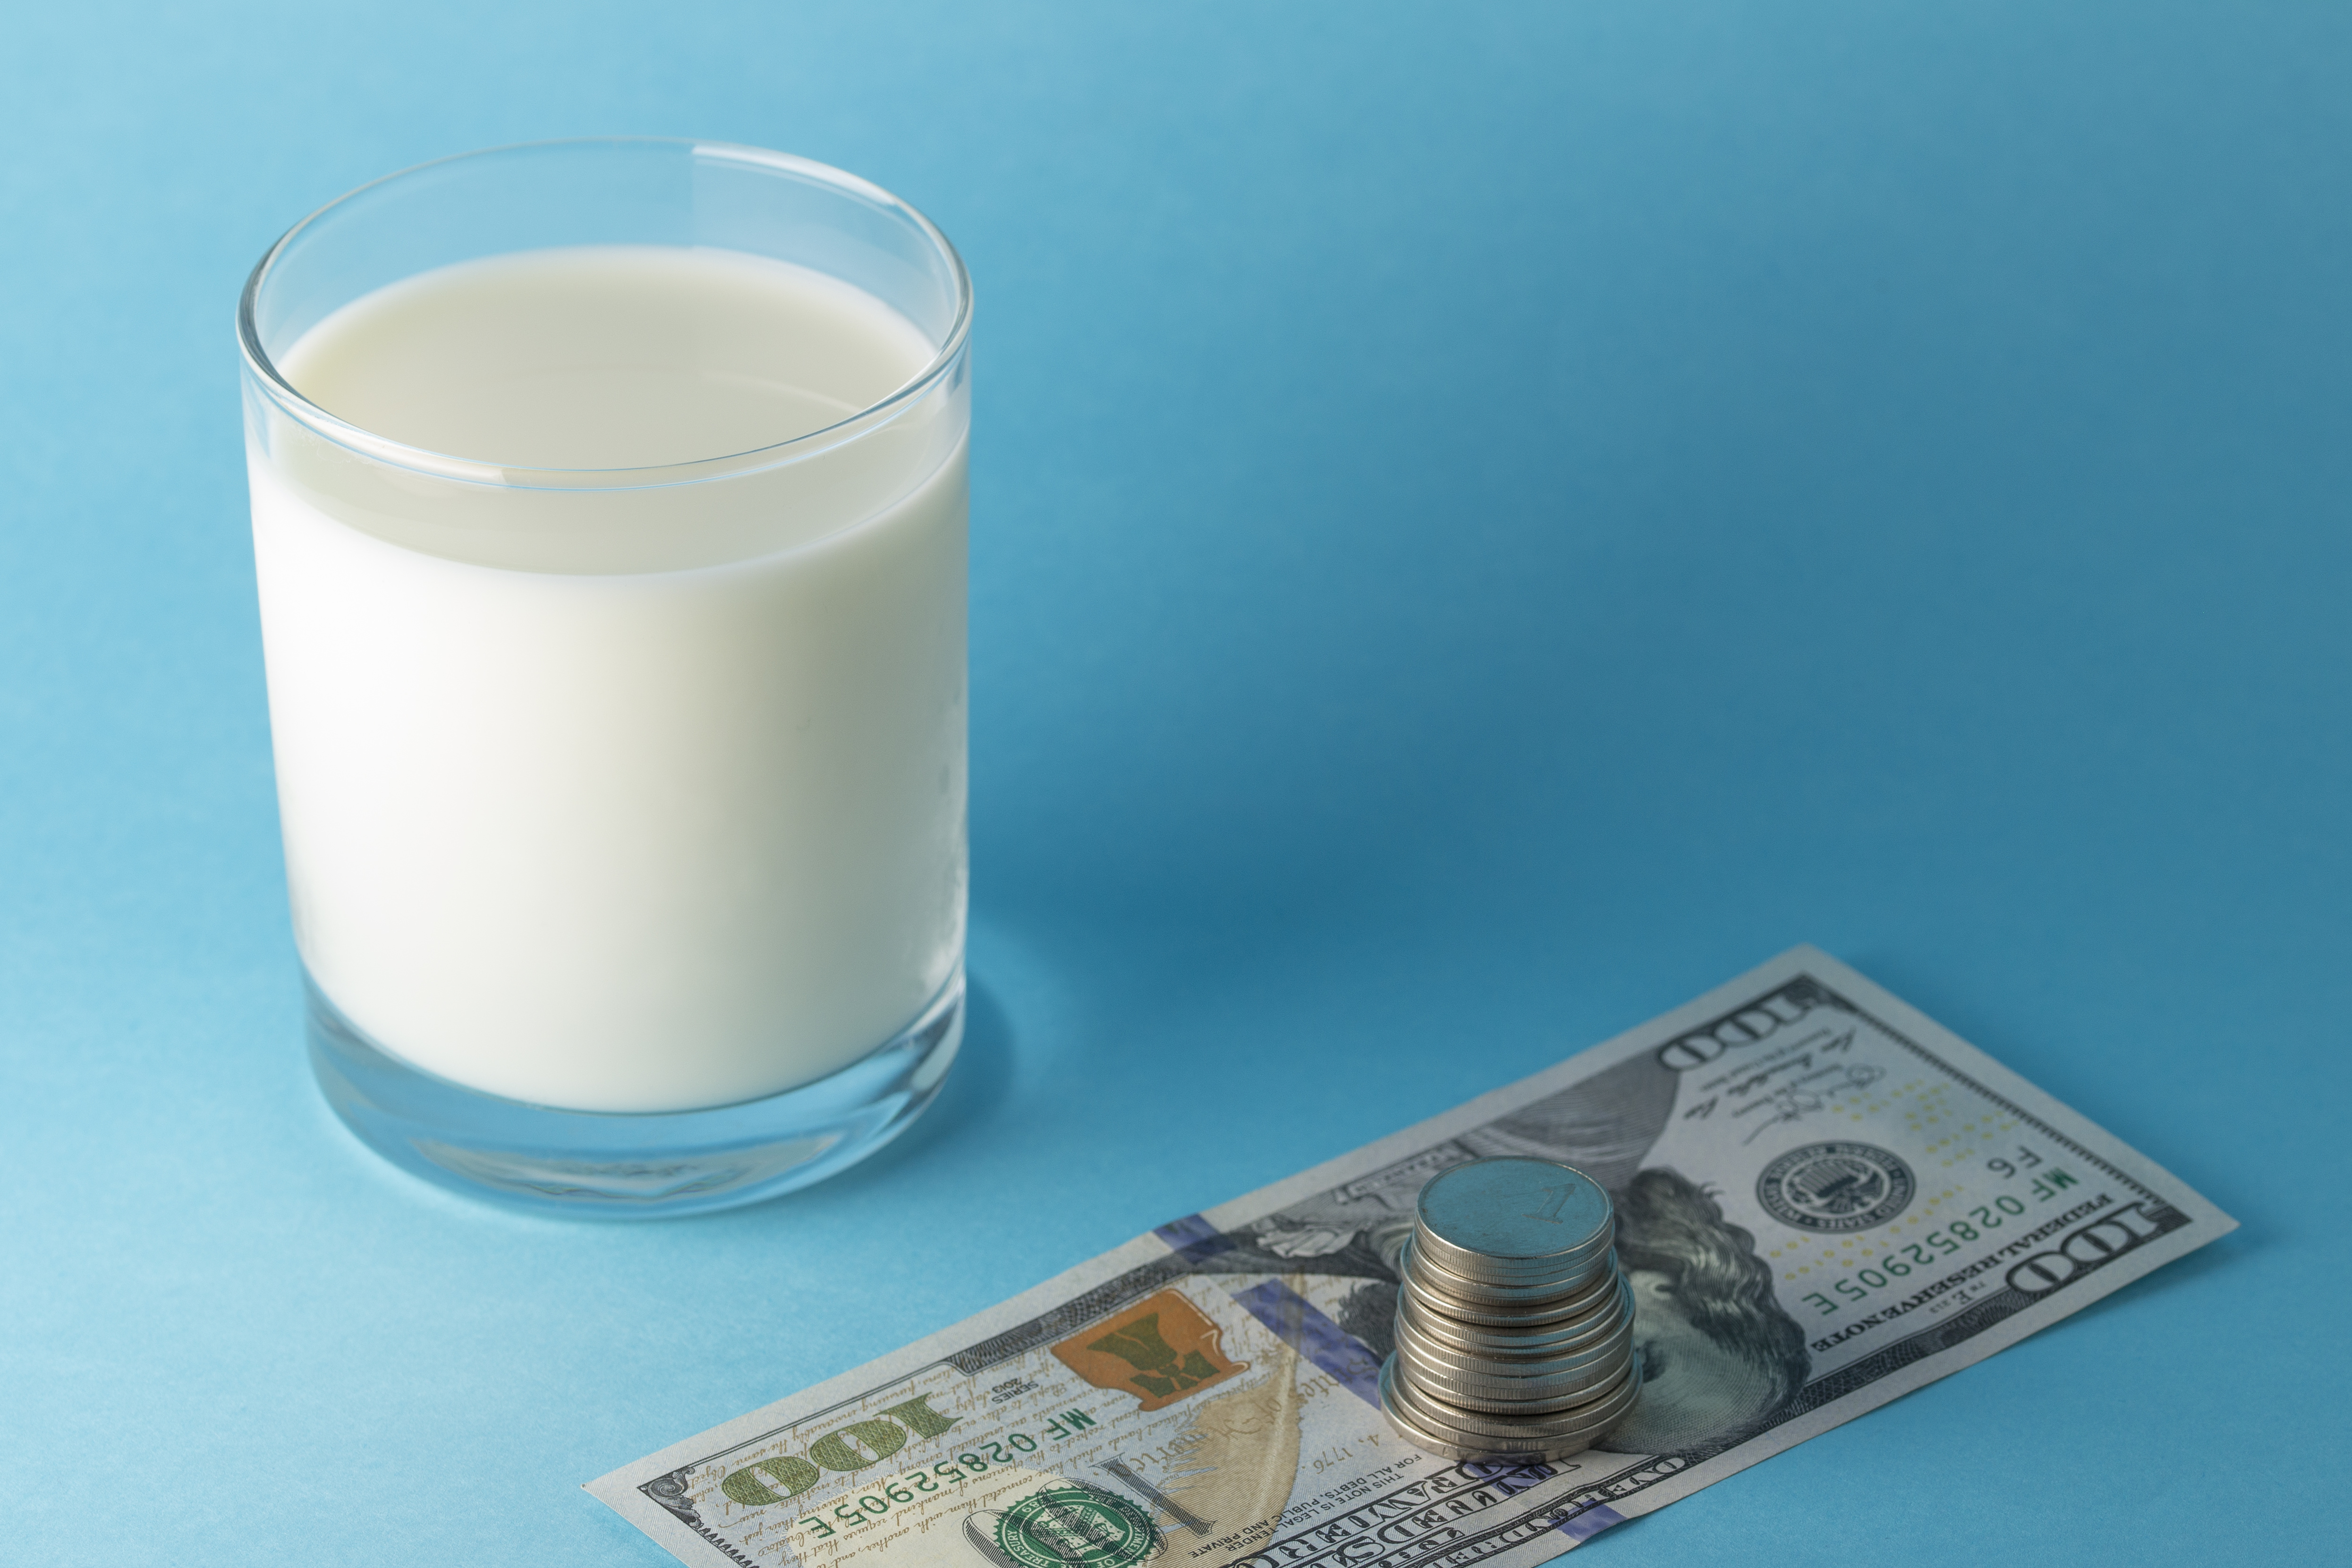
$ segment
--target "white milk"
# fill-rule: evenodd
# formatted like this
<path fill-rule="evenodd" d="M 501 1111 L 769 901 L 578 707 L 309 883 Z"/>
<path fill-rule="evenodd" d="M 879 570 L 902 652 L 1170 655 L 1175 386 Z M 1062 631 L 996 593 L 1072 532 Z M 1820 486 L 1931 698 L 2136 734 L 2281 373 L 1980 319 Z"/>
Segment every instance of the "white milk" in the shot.
<path fill-rule="evenodd" d="M 491 1093 L 568 1109 L 642 1112 L 708 1107 L 779 1092 L 834 1071 L 892 1037 L 952 977 L 961 952 L 965 898 L 965 468 L 959 424 L 949 446 L 891 429 L 771 472 L 587 492 L 422 482 L 318 440 L 252 455 L 253 515 L 277 767 L 297 941 L 315 982 L 374 1041 L 423 1070 Z M 468 262 L 379 290 L 328 316 L 281 359 L 285 377 L 312 402 L 378 436 L 509 468 L 601 469 L 685 463 L 765 446 L 835 424 L 919 375 L 936 347 L 878 300 L 815 274 L 734 252 L 651 246 L 583 246 Z"/>

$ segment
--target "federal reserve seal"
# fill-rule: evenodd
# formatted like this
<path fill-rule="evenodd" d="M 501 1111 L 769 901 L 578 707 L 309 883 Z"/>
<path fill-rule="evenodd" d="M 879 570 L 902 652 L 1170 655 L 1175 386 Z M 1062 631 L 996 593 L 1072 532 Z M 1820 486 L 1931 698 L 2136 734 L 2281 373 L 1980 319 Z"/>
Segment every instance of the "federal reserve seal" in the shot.
<path fill-rule="evenodd" d="M 1882 1225 L 1902 1213 L 1916 1194 L 1916 1179 L 1907 1166 L 1893 1152 L 1861 1143 L 1830 1142 L 1806 1145 L 1781 1155 L 1765 1168 L 1757 1182 L 1756 1196 L 1762 1209 L 1787 1225 L 1820 1232 L 1853 1232 Z"/>
<path fill-rule="evenodd" d="M 1084 1486 L 1054 1486 L 1018 1500 L 998 1518 L 994 1541 L 1006 1558 L 1022 1568 L 1131 1568 L 1156 1551 L 1160 1535 L 1151 1519 L 1138 1507 L 1115 1494 Z"/>

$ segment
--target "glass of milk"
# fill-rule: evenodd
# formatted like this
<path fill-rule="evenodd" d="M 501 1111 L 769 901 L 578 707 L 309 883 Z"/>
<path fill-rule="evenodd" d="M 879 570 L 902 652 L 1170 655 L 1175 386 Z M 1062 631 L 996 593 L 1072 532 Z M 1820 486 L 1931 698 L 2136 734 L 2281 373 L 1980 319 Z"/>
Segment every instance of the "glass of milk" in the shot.
<path fill-rule="evenodd" d="M 613 1215 L 677 1214 L 749 1202 L 821 1179 L 896 1136 L 934 1095 L 961 1039 L 966 892 L 966 539 L 969 277 L 945 236 L 911 206 L 839 170 L 753 148 L 657 140 L 593 140 L 496 149 L 410 169 L 350 193 L 294 226 L 252 272 L 239 311 L 255 547 L 279 802 L 314 1071 L 332 1108 L 376 1152 L 426 1179 L 534 1207 Z"/>

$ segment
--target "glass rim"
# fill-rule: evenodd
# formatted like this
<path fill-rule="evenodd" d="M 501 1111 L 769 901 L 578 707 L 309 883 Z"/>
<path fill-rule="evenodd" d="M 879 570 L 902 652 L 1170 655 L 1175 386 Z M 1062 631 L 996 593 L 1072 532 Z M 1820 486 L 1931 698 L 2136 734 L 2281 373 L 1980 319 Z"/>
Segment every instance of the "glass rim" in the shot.
<path fill-rule="evenodd" d="M 251 270 L 240 294 L 236 327 L 245 369 L 274 403 L 312 432 L 362 455 L 433 476 L 510 488 L 601 489 L 692 483 L 772 467 L 830 450 L 923 397 L 950 374 L 966 347 L 972 316 L 973 293 L 969 272 L 952 243 L 920 210 L 876 183 L 821 162 L 756 146 L 692 138 L 614 136 L 551 139 L 501 144 L 431 159 L 380 176 L 340 194 L 294 223 L 270 245 Z M 955 314 L 931 360 L 909 380 L 877 402 L 818 430 L 753 448 L 666 464 L 593 468 L 561 468 L 504 464 L 441 452 L 399 441 L 342 419 L 307 398 L 289 382 L 260 341 L 255 311 L 260 292 L 275 264 L 299 236 L 339 209 L 383 185 L 453 163 L 517 152 L 601 147 L 662 147 L 791 173 L 862 199 L 909 222 L 948 263 L 955 297 Z"/>

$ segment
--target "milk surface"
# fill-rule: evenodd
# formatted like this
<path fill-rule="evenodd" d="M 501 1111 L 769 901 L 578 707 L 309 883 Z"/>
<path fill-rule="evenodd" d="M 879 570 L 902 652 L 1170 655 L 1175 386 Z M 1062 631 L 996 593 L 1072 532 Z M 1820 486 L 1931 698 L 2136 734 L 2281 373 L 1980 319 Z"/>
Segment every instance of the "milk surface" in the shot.
<path fill-rule="evenodd" d="M 313 979 L 377 1043 L 425 1071 L 494 1094 L 570 1109 L 638 1113 L 716 1106 L 816 1080 L 888 1040 L 956 973 L 965 907 L 965 468 L 961 438 L 942 458 L 879 440 L 772 473 L 573 495 L 479 486 L 451 505 L 323 444 L 322 455 L 253 453 L 253 511 L 273 728 L 296 936 Z M 494 257 L 414 277 L 338 309 L 280 357 L 285 377 L 312 402 L 380 437 L 516 469 L 627 469 L 749 452 L 838 424 L 919 376 L 937 350 L 908 320 L 845 284 L 741 253 L 661 246 L 589 246 Z M 494 527 L 509 508 L 531 527 Z"/>

